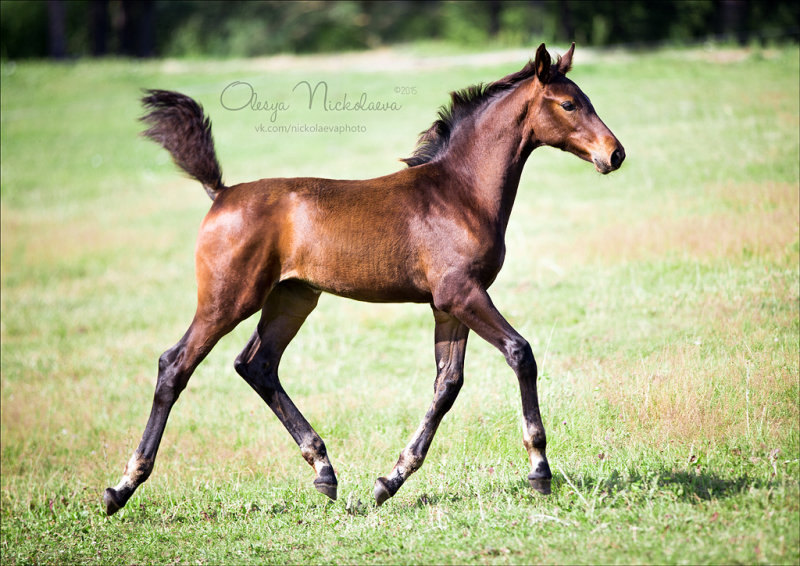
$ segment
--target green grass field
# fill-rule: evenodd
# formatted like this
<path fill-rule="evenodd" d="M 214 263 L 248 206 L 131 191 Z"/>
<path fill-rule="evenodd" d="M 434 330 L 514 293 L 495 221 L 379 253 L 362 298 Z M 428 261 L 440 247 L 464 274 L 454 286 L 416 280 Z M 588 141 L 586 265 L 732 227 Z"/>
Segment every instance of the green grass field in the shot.
<path fill-rule="evenodd" d="M 389 471 L 430 403 L 434 376 L 432 315 L 426 305 L 371 305 L 325 296 L 284 356 L 281 374 L 285 388 L 325 440 L 339 479 L 339 501 L 330 502 L 312 487 L 313 473 L 278 420 L 231 367 L 256 323 L 250 319 L 222 340 L 194 376 L 172 413 L 153 475 L 117 516 L 104 517 L 102 489 L 117 482 L 149 415 L 159 354 L 180 339 L 195 309 L 193 240 L 210 203 L 199 184 L 181 177 L 162 149 L 138 136 L 141 87 L 177 89 L 199 99 L 210 115 L 227 183 L 274 176 L 372 177 L 397 170 L 452 89 L 498 78 L 523 66 L 524 57 L 441 54 L 427 57 L 410 48 L 359 55 L 238 61 L 2 63 L 2 335 L 2 563 L 10 563 L 744 563 L 797 564 L 800 559 L 800 312 L 800 203 L 800 65 L 797 48 L 596 53 L 578 48 L 572 75 L 626 148 L 627 162 L 614 175 L 598 176 L 591 165 L 550 148 L 536 150 L 528 162 L 508 232 L 506 265 L 491 290 L 496 305 L 533 346 L 540 368 L 540 396 L 554 478 L 553 495 L 543 497 L 528 490 L 517 381 L 501 355 L 474 335 L 469 340 L 464 388 L 438 432 L 425 464 L 385 506 L 374 507 L 373 480 Z M 396 102 L 400 110 L 370 113 L 310 111 L 295 84 L 327 81 L 330 97 Z M 220 105 L 221 90 L 234 80 L 250 82 L 262 101 L 288 103 L 273 123 L 269 111 L 228 111 Z M 269 125 L 322 125 L 357 127 L 350 133 L 267 132 Z"/>

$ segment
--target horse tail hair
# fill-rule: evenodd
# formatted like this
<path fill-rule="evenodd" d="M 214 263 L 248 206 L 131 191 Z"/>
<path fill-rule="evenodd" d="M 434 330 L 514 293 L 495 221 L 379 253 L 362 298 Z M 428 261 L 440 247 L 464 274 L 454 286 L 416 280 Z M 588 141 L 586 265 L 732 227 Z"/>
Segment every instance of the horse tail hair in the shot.
<path fill-rule="evenodd" d="M 146 90 L 146 96 L 142 98 L 143 107 L 149 112 L 140 119 L 150 127 L 142 134 L 164 147 L 171 155 L 174 162 L 189 175 L 201 183 L 209 196 L 213 201 L 225 187 L 222 180 L 222 172 L 216 156 L 209 118 L 205 117 L 202 107 L 191 98 L 178 92 L 163 90 Z"/>

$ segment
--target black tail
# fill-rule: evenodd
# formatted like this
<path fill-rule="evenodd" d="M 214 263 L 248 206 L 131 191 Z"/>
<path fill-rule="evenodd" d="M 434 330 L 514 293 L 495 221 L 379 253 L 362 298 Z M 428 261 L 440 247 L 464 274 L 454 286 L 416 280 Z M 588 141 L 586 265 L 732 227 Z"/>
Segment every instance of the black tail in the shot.
<path fill-rule="evenodd" d="M 175 163 L 187 173 L 201 183 L 212 200 L 225 188 L 222 179 L 221 169 L 215 153 L 210 120 L 204 116 L 202 107 L 191 98 L 177 92 L 162 90 L 147 90 L 142 102 L 148 113 L 140 119 L 151 127 L 142 134 L 163 146 L 171 155 Z"/>

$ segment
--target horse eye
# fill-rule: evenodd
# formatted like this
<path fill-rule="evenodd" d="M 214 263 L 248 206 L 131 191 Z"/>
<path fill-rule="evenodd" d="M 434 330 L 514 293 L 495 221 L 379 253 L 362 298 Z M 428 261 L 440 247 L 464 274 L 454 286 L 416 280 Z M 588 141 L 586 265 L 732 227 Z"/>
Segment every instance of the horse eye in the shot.
<path fill-rule="evenodd" d="M 570 101 L 565 101 L 561 103 L 561 107 L 565 110 L 569 112 L 574 111 L 576 108 L 572 102 Z"/>

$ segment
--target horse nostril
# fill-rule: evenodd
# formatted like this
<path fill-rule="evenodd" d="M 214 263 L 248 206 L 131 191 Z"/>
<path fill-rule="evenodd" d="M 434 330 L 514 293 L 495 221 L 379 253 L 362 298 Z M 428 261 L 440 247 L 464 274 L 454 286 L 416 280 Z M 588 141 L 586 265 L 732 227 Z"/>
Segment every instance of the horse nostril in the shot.
<path fill-rule="evenodd" d="M 610 160 L 610 164 L 616 169 L 620 167 L 625 158 L 624 150 L 617 148 L 612 154 Z"/>

